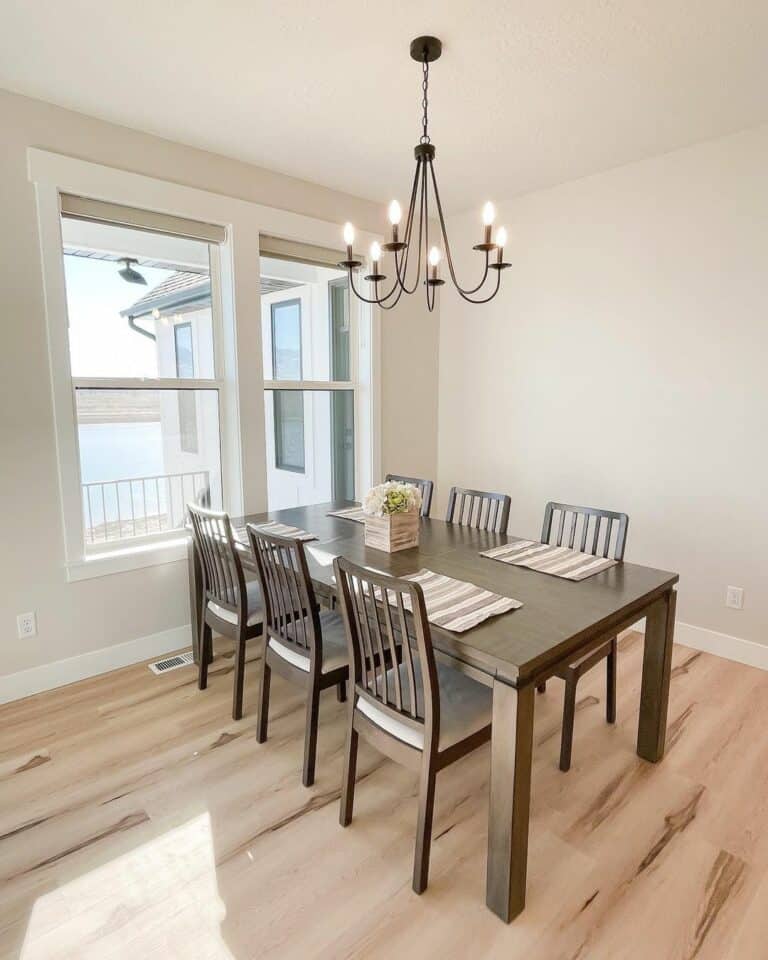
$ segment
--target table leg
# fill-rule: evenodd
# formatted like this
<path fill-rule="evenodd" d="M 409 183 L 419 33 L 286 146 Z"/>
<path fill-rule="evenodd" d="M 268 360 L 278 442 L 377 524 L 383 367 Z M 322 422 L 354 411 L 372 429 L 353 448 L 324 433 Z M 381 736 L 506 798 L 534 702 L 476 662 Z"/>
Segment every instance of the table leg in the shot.
<path fill-rule="evenodd" d="M 524 910 L 527 870 L 534 704 L 534 687 L 530 684 L 518 688 L 494 679 L 493 700 L 486 901 L 488 907 L 507 923 Z"/>
<path fill-rule="evenodd" d="M 202 574 L 198 554 L 192 537 L 187 537 L 187 556 L 189 587 L 189 597 L 191 632 L 191 644 L 195 663 L 199 663 L 200 645 L 199 615 L 201 602 L 202 582 Z"/>
<path fill-rule="evenodd" d="M 676 591 L 671 590 L 650 607 L 646 615 L 646 624 L 637 748 L 638 755 L 651 762 L 658 762 L 664 756 L 676 605 Z"/>

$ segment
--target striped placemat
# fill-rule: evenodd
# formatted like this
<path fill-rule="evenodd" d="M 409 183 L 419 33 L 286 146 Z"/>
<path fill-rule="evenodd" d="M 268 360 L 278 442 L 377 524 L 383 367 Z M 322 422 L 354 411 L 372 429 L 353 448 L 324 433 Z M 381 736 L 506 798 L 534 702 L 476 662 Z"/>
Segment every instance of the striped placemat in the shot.
<path fill-rule="evenodd" d="M 427 569 L 422 569 L 404 578 L 419 583 L 423 591 L 428 620 L 435 625 L 451 631 L 463 632 L 476 626 L 489 618 L 522 607 L 522 603 L 515 599 L 499 595 L 474 584 L 436 573 Z"/>
<path fill-rule="evenodd" d="M 515 542 L 492 548 L 479 555 L 511 564 L 526 567 L 536 571 L 576 581 L 581 581 L 615 565 L 617 561 L 610 558 L 598 557 L 564 547 L 559 547 L 528 540 L 520 540 Z"/>
<path fill-rule="evenodd" d="M 253 524 L 258 530 L 270 535 L 285 537 L 303 541 L 313 541 L 319 539 L 316 535 L 308 532 L 300 528 L 274 521 L 257 524 Z M 249 543 L 245 526 L 232 528 L 235 536 L 244 543 Z"/>
<path fill-rule="evenodd" d="M 326 515 L 346 519 L 361 523 L 364 522 L 366 516 L 361 507 L 352 507 L 330 512 Z"/>

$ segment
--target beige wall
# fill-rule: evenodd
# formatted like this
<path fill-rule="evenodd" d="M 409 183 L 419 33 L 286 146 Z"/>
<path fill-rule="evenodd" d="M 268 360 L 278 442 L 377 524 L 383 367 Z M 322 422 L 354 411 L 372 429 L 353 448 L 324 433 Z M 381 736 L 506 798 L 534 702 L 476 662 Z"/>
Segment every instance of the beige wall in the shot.
<path fill-rule="evenodd" d="M 467 307 L 447 292 L 441 304 L 439 427 L 439 500 L 442 507 L 451 482 L 507 491 L 512 495 L 511 530 L 530 537 L 539 534 L 545 500 L 557 499 L 624 510 L 631 516 L 627 559 L 681 572 L 678 619 L 692 625 L 768 644 L 767 544 L 768 416 L 768 127 L 763 127 L 516 199 L 496 198 L 510 231 L 513 268 L 504 276 L 504 292 L 487 307 Z M 459 217 L 451 222 L 454 246 L 461 249 L 477 231 L 475 218 Z M 724 607 L 726 585 L 745 587 L 743 612 Z M 463 274 L 475 266 L 469 255 L 462 258 Z"/>
<path fill-rule="evenodd" d="M 0 91 L 0 292 L 2 335 L 0 354 L 0 503 L 2 507 L 2 552 L 0 556 L 0 676 L 157 633 L 188 622 L 185 565 L 176 563 L 69 584 L 65 578 L 41 271 L 33 188 L 26 178 L 28 145 L 331 221 L 353 220 L 361 229 L 380 230 L 386 223 L 384 207 L 307 183 Z M 436 445 L 438 323 L 414 298 L 382 317 L 382 470 L 435 475 Z M 16 640 L 16 613 L 30 610 L 38 611 L 39 637 L 23 642 Z"/>

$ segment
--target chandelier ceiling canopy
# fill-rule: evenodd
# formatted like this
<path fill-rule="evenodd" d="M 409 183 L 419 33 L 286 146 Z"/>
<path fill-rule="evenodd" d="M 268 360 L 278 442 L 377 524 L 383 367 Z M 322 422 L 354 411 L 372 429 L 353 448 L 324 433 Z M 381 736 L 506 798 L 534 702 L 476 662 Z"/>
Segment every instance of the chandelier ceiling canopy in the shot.
<path fill-rule="evenodd" d="M 401 232 L 402 208 L 396 199 L 390 202 L 391 240 L 382 244 L 375 242 L 370 247 L 371 270 L 364 278 L 370 284 L 373 296 L 368 298 L 355 286 L 355 274 L 364 264 L 353 255 L 354 229 L 350 222 L 343 227 L 347 258 L 338 265 L 348 271 L 351 290 L 361 300 L 390 310 L 398 303 L 403 293 L 412 294 L 423 284 L 429 311 L 434 309 L 437 288 L 446 282 L 440 276 L 440 264 L 444 255 L 451 281 L 462 298 L 471 303 L 487 303 L 499 292 L 502 271 L 511 265 L 504 260 L 504 247 L 507 241 L 507 231 L 500 226 L 492 239 L 495 210 L 489 201 L 482 209 L 483 232 L 482 241 L 472 246 L 483 258 L 482 278 L 474 287 L 463 287 L 457 280 L 435 172 L 436 149 L 429 136 L 428 122 L 429 65 L 441 56 L 442 42 L 431 35 L 414 39 L 410 46 L 411 58 L 422 64 L 422 135 L 414 150 L 416 165 L 405 222 Z M 439 225 L 438 243 L 431 245 L 429 231 L 430 215 L 436 214 Z"/>

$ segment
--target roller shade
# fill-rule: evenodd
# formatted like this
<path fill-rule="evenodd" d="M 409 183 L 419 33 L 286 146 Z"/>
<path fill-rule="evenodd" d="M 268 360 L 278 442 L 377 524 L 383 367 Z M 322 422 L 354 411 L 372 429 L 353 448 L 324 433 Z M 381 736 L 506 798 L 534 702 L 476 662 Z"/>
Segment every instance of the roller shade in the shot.
<path fill-rule="evenodd" d="M 327 267 L 337 267 L 339 261 L 345 259 L 345 253 L 341 247 L 337 250 L 278 238 L 262 234 L 259 243 L 261 256 L 293 261 Z"/>
<path fill-rule="evenodd" d="M 220 225 L 197 221 L 175 216 L 67 194 L 60 194 L 61 215 L 74 219 L 107 224 L 218 244 L 226 242 L 226 228 Z"/>

